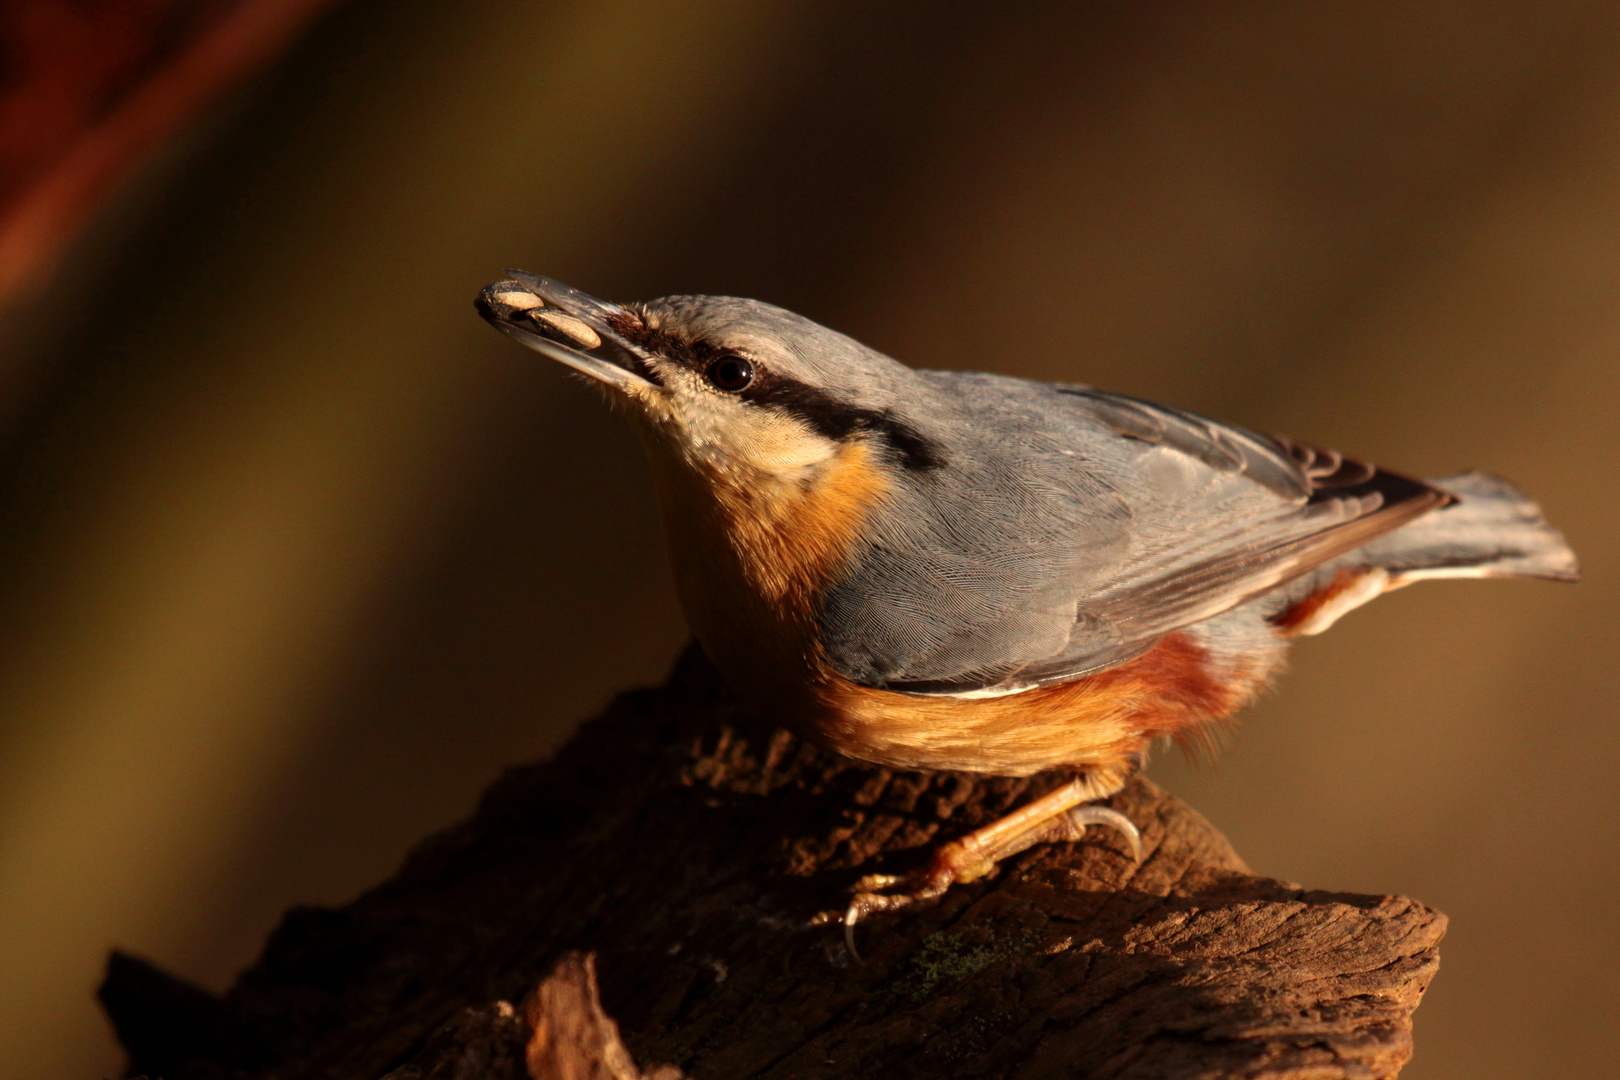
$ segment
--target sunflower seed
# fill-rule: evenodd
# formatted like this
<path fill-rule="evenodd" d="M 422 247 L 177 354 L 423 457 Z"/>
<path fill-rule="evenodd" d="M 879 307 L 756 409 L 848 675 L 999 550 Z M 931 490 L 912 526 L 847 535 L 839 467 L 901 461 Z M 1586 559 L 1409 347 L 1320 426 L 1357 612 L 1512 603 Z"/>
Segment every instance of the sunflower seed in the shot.
<path fill-rule="evenodd" d="M 574 317 L 557 312 L 534 310 L 529 313 L 532 318 L 566 337 L 582 349 L 594 349 L 601 345 L 601 340 L 598 334 L 582 321 Z"/>
<path fill-rule="evenodd" d="M 527 311 L 545 306 L 543 300 L 528 291 L 504 291 L 493 294 L 492 299 L 496 302 L 516 311 Z"/>

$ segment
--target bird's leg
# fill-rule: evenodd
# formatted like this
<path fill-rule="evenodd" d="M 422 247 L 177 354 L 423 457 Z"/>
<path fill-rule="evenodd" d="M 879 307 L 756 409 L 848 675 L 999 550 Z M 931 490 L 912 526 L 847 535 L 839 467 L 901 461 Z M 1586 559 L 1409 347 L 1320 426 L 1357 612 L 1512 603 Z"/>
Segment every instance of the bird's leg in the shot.
<path fill-rule="evenodd" d="M 1142 857 L 1140 832 L 1125 815 L 1106 807 L 1079 805 L 1112 794 L 1124 785 L 1124 777 L 1091 775 L 1075 779 L 1023 807 L 963 837 L 936 848 L 927 868 L 909 875 L 868 875 L 855 884 L 856 895 L 843 916 L 847 945 L 852 957 L 859 959 L 854 943 L 854 925 L 868 914 L 894 910 L 943 894 L 952 884 L 973 881 L 990 873 L 998 862 L 1041 842 L 1080 841 L 1088 824 L 1102 824 L 1119 830 L 1129 842 L 1136 862 Z M 880 892 L 897 886 L 896 892 Z"/>

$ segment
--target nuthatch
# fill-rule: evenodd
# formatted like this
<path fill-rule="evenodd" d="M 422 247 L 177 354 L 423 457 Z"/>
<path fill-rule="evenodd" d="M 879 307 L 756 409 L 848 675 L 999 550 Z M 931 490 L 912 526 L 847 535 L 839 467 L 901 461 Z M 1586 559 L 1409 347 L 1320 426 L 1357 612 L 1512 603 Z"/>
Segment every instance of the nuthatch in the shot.
<path fill-rule="evenodd" d="M 864 878 L 844 918 L 847 935 L 863 914 L 897 908 L 990 872 L 998 861 L 1037 842 L 1078 839 L 1088 823 L 1118 827 L 1141 857 L 1136 827 L 1113 809 L 1081 805 L 1115 794 L 1161 737 L 1192 743 L 1253 698 L 1279 668 L 1292 637 L 1322 632 L 1343 614 L 1384 592 L 1429 577 L 1528 577 L 1576 580 L 1576 557 L 1531 501 L 1502 479 L 1476 472 L 1420 482 L 1292 439 L 1260 435 L 1172 408 L 1090 388 L 985 374 L 913 370 L 811 320 L 757 300 L 686 295 L 619 307 L 542 277 L 514 272 L 479 295 L 479 312 L 502 332 L 592 378 L 633 417 L 651 461 L 682 603 L 700 644 L 734 688 L 813 742 L 878 766 L 1016 775 L 1065 769 L 1073 779 L 1015 812 L 937 850 L 927 868 L 909 876 Z"/>

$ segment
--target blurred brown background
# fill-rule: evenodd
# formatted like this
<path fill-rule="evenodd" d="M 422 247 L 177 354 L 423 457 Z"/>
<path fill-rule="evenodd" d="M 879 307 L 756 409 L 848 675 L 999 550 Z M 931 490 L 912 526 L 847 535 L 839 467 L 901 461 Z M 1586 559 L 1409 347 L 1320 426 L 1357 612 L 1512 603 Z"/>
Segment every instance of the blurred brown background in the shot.
<path fill-rule="evenodd" d="M 1438 583 L 1391 596 L 1297 650 L 1294 669 L 1214 767 L 1161 758 L 1152 772 L 1223 827 L 1257 870 L 1321 887 L 1409 893 L 1451 915 L 1441 974 L 1419 1014 L 1413 1078 L 1605 1074 L 1616 1053 L 1620 607 L 1620 6 L 1612 2 L 1257 4 L 775 0 L 349 0 L 330 9 L 273 67 L 145 165 L 84 232 L 51 278 L 4 316 L 0 489 L 0 1074 L 46 1080 L 113 1075 L 120 1061 L 90 998 L 107 948 L 121 945 L 219 988 L 289 903 L 341 901 L 386 875 L 412 841 L 462 815 L 502 765 L 546 754 L 614 690 L 658 679 L 684 637 L 635 445 L 583 387 L 484 327 L 469 307 L 477 286 L 514 264 L 617 299 L 696 291 L 755 295 L 802 311 L 911 362 L 1090 382 L 1361 453 L 1426 475 L 1489 466 L 1535 494 L 1585 558 L 1583 585 Z"/>

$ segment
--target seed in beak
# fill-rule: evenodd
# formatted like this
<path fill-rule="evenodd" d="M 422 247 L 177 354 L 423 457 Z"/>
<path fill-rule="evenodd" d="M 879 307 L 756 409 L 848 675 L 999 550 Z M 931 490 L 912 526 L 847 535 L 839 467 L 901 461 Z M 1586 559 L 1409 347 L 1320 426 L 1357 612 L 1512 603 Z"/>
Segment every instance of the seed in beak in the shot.
<path fill-rule="evenodd" d="M 507 308 L 516 311 L 527 311 L 545 306 L 542 299 L 527 291 L 506 291 L 493 294 L 492 299 Z"/>
<path fill-rule="evenodd" d="M 584 322 L 571 316 L 553 311 L 531 310 L 530 317 L 569 339 L 580 348 L 588 350 L 596 348 L 602 344 L 599 335 Z"/>

